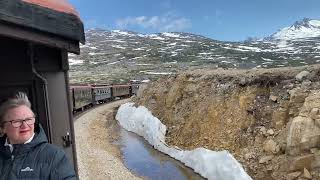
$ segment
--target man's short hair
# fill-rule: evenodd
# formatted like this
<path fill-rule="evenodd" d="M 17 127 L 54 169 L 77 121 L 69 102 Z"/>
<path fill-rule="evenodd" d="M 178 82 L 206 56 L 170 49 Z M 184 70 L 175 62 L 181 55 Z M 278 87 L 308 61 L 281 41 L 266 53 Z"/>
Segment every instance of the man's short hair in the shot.
<path fill-rule="evenodd" d="M 2 128 L 3 124 L 3 119 L 7 112 L 9 110 L 13 108 L 18 107 L 24 105 L 30 108 L 31 108 L 31 104 L 26 93 L 22 92 L 17 92 L 15 93 L 4 101 L 0 106 L 0 125 Z"/>

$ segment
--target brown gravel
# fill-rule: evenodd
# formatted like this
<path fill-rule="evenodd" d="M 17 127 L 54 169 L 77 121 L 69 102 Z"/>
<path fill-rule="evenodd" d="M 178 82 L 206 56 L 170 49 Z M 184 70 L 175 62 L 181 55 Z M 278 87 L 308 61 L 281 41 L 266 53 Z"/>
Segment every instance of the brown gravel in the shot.
<path fill-rule="evenodd" d="M 79 169 L 79 176 L 81 180 L 89 180 L 93 179 L 98 180 L 105 180 L 109 179 L 122 180 L 128 180 L 141 179 L 127 169 L 122 162 L 119 149 L 114 145 L 111 142 L 117 138 L 117 134 L 113 128 L 116 124 L 114 118 L 115 112 L 114 110 L 122 104 L 130 101 L 129 100 L 122 100 L 100 106 L 84 114 L 76 120 L 74 124 L 75 130 L 75 136 L 77 152 L 77 156 Z"/>

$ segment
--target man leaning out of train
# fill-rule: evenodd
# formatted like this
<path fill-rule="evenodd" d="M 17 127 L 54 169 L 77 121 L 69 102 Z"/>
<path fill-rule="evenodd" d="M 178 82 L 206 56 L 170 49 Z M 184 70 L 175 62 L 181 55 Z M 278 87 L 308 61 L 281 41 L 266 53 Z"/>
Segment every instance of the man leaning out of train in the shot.
<path fill-rule="evenodd" d="M 35 115 L 31 109 L 31 104 L 25 93 L 19 92 L 14 95 L 15 96 L 10 98 L 0 105 L 0 125 L 3 135 L 0 139 L 0 180 L 29 179 L 37 179 L 44 180 L 49 179 L 53 180 L 68 179 L 76 179 L 75 172 L 65 154 L 63 150 L 51 144 L 49 144 L 47 138 L 43 129 L 39 123 L 36 124 Z"/>

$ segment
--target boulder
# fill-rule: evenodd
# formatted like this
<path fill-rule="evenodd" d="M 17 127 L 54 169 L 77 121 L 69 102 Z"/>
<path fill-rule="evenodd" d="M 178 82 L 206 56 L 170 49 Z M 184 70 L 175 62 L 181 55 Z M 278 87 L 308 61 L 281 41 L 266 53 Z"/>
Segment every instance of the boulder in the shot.
<path fill-rule="evenodd" d="M 298 82 L 302 82 L 303 80 L 307 79 L 307 76 L 311 73 L 308 71 L 303 71 L 299 73 L 295 76 L 295 78 Z"/>
<path fill-rule="evenodd" d="M 320 119 L 319 116 L 319 109 L 317 108 L 312 108 L 310 112 L 310 117 L 315 120 L 316 119 Z"/>
<path fill-rule="evenodd" d="M 293 180 L 300 176 L 302 173 L 299 171 L 295 171 L 297 172 L 294 172 L 287 174 L 286 180 Z"/>
<path fill-rule="evenodd" d="M 271 123 L 272 127 L 273 127 L 277 129 L 282 129 L 286 124 L 288 120 L 288 113 L 287 109 L 281 108 L 278 110 L 274 111 L 272 115 L 272 119 Z"/>
<path fill-rule="evenodd" d="M 267 135 L 267 131 L 265 127 L 263 125 L 260 129 L 260 133 L 263 135 Z"/>
<path fill-rule="evenodd" d="M 299 115 L 300 109 L 303 105 L 305 101 L 306 97 L 310 94 L 307 92 L 305 92 L 305 90 L 301 88 L 297 87 L 297 88 L 290 90 L 289 91 L 290 96 L 289 107 L 289 115 L 293 116 L 294 117 Z"/>
<path fill-rule="evenodd" d="M 272 160 L 274 156 L 272 155 L 268 155 L 270 156 L 262 156 L 264 157 L 260 158 L 259 163 L 262 164 L 266 163 L 271 160 Z"/>
<path fill-rule="evenodd" d="M 312 176 L 309 171 L 305 168 L 304 167 L 303 177 L 307 179 L 312 179 Z"/>
<path fill-rule="evenodd" d="M 267 134 L 271 136 L 275 134 L 274 133 L 273 129 L 269 129 L 267 132 Z"/>
<path fill-rule="evenodd" d="M 266 140 L 263 146 L 264 147 L 264 151 L 268 153 L 277 154 L 280 150 L 280 146 L 278 145 L 277 144 L 274 140 L 270 139 L 268 140 Z"/>
<path fill-rule="evenodd" d="M 312 148 L 317 147 L 320 142 L 320 129 L 317 125 L 316 127 L 314 120 L 310 118 L 299 116 L 293 119 L 287 135 L 287 144 L 286 151 L 291 155 L 296 155 L 302 152 L 302 151 L 309 150 Z"/>
<path fill-rule="evenodd" d="M 269 99 L 274 102 L 277 102 L 278 98 L 278 96 L 272 95 L 270 95 Z"/>
<path fill-rule="evenodd" d="M 317 119 L 319 113 L 320 103 L 320 94 L 319 90 L 315 91 L 311 91 L 307 97 L 306 97 L 303 105 L 299 114 L 300 116 L 311 117 L 313 119 Z"/>
<path fill-rule="evenodd" d="M 312 165 L 315 160 L 315 156 L 312 154 L 309 154 L 305 155 L 296 157 L 292 160 L 291 161 L 289 170 L 292 171 L 303 170 L 304 168 L 311 169 Z"/>

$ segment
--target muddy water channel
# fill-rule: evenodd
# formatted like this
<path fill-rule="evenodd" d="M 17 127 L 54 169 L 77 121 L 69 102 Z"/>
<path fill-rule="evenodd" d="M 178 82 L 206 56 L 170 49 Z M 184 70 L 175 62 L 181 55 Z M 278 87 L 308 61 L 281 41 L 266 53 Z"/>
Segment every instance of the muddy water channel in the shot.
<path fill-rule="evenodd" d="M 203 180 L 204 178 L 197 174 L 191 169 L 185 166 L 178 161 L 156 150 L 145 140 L 141 137 L 133 133 L 129 132 L 122 128 L 120 128 L 120 136 L 116 143 L 120 148 L 122 157 L 126 167 L 132 171 L 136 174 L 140 176 L 146 177 L 146 179 L 155 180 Z"/>

